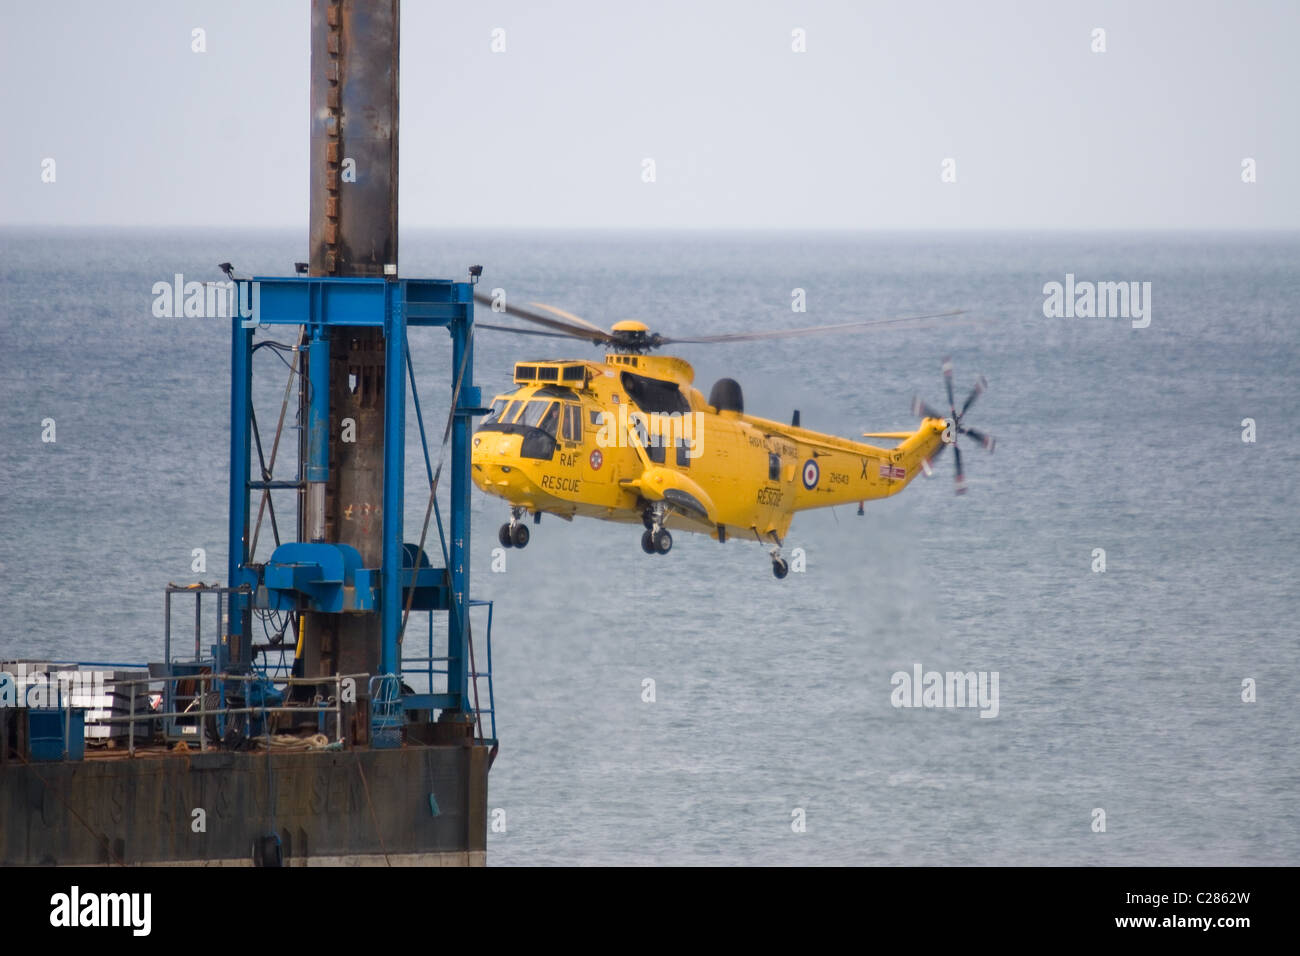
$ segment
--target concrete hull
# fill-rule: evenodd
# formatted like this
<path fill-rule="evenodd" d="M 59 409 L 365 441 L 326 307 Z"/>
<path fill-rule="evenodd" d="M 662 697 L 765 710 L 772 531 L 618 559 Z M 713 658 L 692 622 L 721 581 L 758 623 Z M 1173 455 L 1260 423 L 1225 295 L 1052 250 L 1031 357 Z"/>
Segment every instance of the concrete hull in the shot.
<path fill-rule="evenodd" d="M 269 835 L 279 836 L 284 866 L 484 865 L 486 844 L 488 748 L 481 746 L 410 746 L 399 749 L 293 753 L 197 753 L 128 757 L 97 757 L 78 762 L 14 764 L 0 768 L 0 865 L 262 865 L 261 846 Z"/>

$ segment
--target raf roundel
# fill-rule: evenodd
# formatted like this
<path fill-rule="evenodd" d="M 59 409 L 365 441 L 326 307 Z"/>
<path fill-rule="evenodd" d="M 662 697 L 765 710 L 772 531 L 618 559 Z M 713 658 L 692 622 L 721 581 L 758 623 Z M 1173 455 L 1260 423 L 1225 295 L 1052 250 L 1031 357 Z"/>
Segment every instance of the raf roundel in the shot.
<path fill-rule="evenodd" d="M 803 466 L 802 477 L 803 483 L 806 489 L 811 490 L 817 486 L 819 479 L 820 471 L 817 462 L 812 459 L 808 459 Z"/>
<path fill-rule="evenodd" d="M 599 449 L 594 449 L 591 453 L 589 459 L 590 467 L 594 470 L 599 470 L 603 463 L 603 455 Z"/>

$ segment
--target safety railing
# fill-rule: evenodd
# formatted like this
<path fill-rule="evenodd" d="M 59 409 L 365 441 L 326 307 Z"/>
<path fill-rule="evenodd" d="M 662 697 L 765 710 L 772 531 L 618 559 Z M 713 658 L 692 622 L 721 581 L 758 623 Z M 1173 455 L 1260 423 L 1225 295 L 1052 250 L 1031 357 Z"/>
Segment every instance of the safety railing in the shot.
<path fill-rule="evenodd" d="M 215 722 L 238 716 L 262 716 L 263 732 L 248 737 L 271 737 L 270 716 L 282 714 L 314 715 L 317 719 L 319 728 L 324 731 L 322 716 L 333 713 L 334 741 L 340 742 L 345 738 L 344 729 L 345 683 L 350 682 L 351 700 L 356 700 L 355 687 L 371 678 L 369 674 L 334 675 L 310 678 L 286 678 L 276 682 L 286 687 L 334 684 L 334 693 L 328 697 L 302 703 L 268 703 L 264 701 L 235 707 L 223 703 L 230 684 L 244 685 L 246 689 L 266 683 L 260 675 L 215 674 L 190 675 L 171 675 L 113 681 L 113 686 L 129 688 L 129 712 L 125 715 L 96 718 L 95 724 L 126 724 L 129 753 L 133 756 L 136 749 L 137 724 L 142 721 L 177 719 L 194 720 L 201 752 L 208 749 L 210 736 L 221 736 L 210 731 L 220 729 Z M 195 681 L 197 688 L 193 694 L 179 694 L 174 686 L 172 695 L 163 699 L 191 699 L 191 704 L 182 710 L 148 710 L 142 713 L 137 711 L 135 688 L 143 684 L 151 690 L 159 684 L 176 684 Z M 215 723 L 210 728 L 209 718 Z"/>
<path fill-rule="evenodd" d="M 165 613 L 164 630 L 164 660 L 172 662 L 172 595 L 192 594 L 195 598 L 193 639 L 194 643 L 194 661 L 200 660 L 204 655 L 202 646 L 203 618 L 203 597 L 210 594 L 215 596 L 216 605 L 215 614 L 216 625 L 215 644 L 221 644 L 224 633 L 228 594 L 248 594 L 250 589 L 245 586 L 234 588 L 199 583 L 188 585 L 178 585 L 171 582 L 164 590 Z"/>
<path fill-rule="evenodd" d="M 473 599 L 468 602 L 471 608 L 483 607 L 487 609 L 486 627 L 483 632 L 484 668 L 479 670 L 472 627 L 467 647 L 470 659 L 467 667 L 469 679 L 467 708 L 475 719 L 475 743 L 494 744 L 497 740 L 492 655 L 492 635 L 493 601 Z M 436 699 L 442 696 L 434 689 L 440 684 L 445 687 L 450 657 L 434 655 L 434 634 L 431 625 L 428 636 L 428 654 L 424 656 L 403 656 L 400 663 L 402 676 L 420 676 L 427 682 L 429 698 Z"/>
<path fill-rule="evenodd" d="M 371 676 L 368 689 L 371 703 L 371 739 L 373 747 L 390 748 L 400 746 L 402 727 L 405 721 L 402 703 L 401 682 L 398 676 L 393 674 Z"/>
<path fill-rule="evenodd" d="M 358 674 L 284 678 L 271 682 L 259 674 L 200 673 L 144 674 L 148 665 L 113 663 L 115 669 L 134 670 L 142 676 L 119 676 L 111 671 L 102 679 L 97 699 L 117 702 L 92 708 L 109 713 L 78 719 L 87 728 L 114 728 L 108 739 L 99 742 L 125 748 L 132 757 L 143 746 L 148 750 L 159 732 L 165 744 L 186 742 L 204 752 L 229 742 L 232 727 L 240 743 L 265 741 L 268 747 L 292 745 L 291 735 L 305 744 L 310 738 L 301 736 L 302 725 L 315 726 L 317 735 L 330 735 L 311 749 L 342 748 L 348 738 L 345 728 L 363 687 L 369 691 L 369 743 L 376 748 L 401 746 L 410 702 L 397 675 Z M 491 602 L 479 602 L 488 606 L 489 619 L 483 649 L 485 670 L 470 666 L 469 709 L 473 719 L 475 743 L 490 745 L 497 743 L 490 638 Z M 73 702 L 73 695 L 52 676 L 44 675 L 50 682 L 49 708 L 59 712 L 66 760 L 73 712 L 93 709 Z M 439 668 L 427 661 L 403 671 L 446 673 L 444 657 Z M 293 690 L 302 687 L 317 689 L 315 695 L 296 700 Z M 93 667 L 87 662 L 47 662 L 47 666 Z M 295 733 L 282 732 L 275 718 L 286 716 Z M 71 671 L 58 672 L 57 680 L 66 682 Z M 17 692 L 25 698 L 27 688 L 20 686 Z"/>

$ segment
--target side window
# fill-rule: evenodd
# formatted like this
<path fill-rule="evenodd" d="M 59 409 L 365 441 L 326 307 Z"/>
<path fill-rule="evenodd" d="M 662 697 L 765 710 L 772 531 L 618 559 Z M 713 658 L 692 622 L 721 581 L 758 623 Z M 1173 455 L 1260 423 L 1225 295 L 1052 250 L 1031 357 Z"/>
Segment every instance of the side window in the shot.
<path fill-rule="evenodd" d="M 565 403 L 564 409 L 563 438 L 567 441 L 580 442 L 582 438 L 582 410 L 580 405 L 569 403 Z"/>
<path fill-rule="evenodd" d="M 539 428 L 553 438 L 557 435 L 561 412 L 561 404 L 557 402 L 550 405 L 540 423 Z"/>
<path fill-rule="evenodd" d="M 769 454 L 769 468 L 768 473 L 770 481 L 780 481 L 780 476 L 781 460 L 779 455 L 775 454 Z"/>
<path fill-rule="evenodd" d="M 598 427 L 602 425 L 602 415 L 605 413 L 601 410 L 591 410 L 589 414 L 589 421 L 592 426 Z"/>

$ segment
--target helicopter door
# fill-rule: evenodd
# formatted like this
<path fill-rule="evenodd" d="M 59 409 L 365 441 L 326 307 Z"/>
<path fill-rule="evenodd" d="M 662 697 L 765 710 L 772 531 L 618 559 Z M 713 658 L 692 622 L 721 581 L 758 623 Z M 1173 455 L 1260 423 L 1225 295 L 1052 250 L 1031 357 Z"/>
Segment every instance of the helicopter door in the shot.
<path fill-rule="evenodd" d="M 577 478 L 581 465 L 581 443 L 583 434 L 582 407 L 575 402 L 565 402 L 558 404 L 560 425 L 558 434 L 560 439 L 558 461 L 559 466 Z"/>
<path fill-rule="evenodd" d="M 530 400 L 514 424 L 524 428 L 524 435 L 520 448 L 521 457 L 548 460 L 553 458 L 557 445 L 557 437 L 560 421 L 561 403 L 552 401 Z"/>
<path fill-rule="evenodd" d="M 579 404 L 566 402 L 563 407 L 562 439 L 567 449 L 573 445 L 581 443 L 583 430 L 582 415 L 582 408 Z"/>

